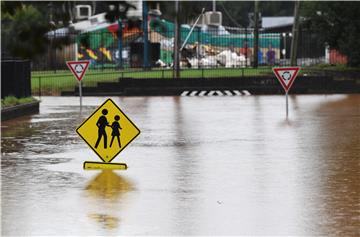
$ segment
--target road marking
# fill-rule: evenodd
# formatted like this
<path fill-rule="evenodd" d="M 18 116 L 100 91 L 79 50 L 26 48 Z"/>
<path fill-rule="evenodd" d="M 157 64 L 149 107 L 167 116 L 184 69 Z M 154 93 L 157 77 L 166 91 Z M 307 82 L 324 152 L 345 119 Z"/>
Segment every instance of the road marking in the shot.
<path fill-rule="evenodd" d="M 202 91 L 197 95 L 199 96 L 203 96 L 208 92 L 206 91 Z"/>
<path fill-rule="evenodd" d="M 219 90 L 216 91 L 216 92 L 218 96 L 223 96 L 224 94 Z"/>
<path fill-rule="evenodd" d="M 198 91 L 192 91 L 189 96 L 195 96 L 196 95 Z"/>
<path fill-rule="evenodd" d="M 201 96 L 199 97 L 208 96 L 248 96 L 252 94 L 247 90 L 209 90 L 211 91 L 204 90 L 200 91 L 194 90 L 196 91 L 183 91 L 181 94 L 181 96 Z"/>
<path fill-rule="evenodd" d="M 181 95 L 182 96 L 187 96 L 189 92 L 190 91 L 183 91 Z"/>

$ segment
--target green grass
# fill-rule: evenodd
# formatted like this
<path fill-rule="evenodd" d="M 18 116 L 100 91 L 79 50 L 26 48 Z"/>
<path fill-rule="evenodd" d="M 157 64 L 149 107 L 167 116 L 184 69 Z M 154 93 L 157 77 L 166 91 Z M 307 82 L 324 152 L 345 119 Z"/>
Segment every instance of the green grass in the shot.
<path fill-rule="evenodd" d="M 317 64 L 319 65 L 315 65 L 307 68 L 310 70 L 321 70 L 328 71 L 345 72 L 351 72 L 356 71 L 354 72 L 359 72 L 359 68 L 355 67 L 350 67 L 346 65 L 342 64 L 331 65 L 329 64 Z"/>
<path fill-rule="evenodd" d="M 84 86 L 88 87 L 95 86 L 99 82 L 114 82 L 124 77 L 131 78 L 152 78 L 167 79 L 172 78 L 173 73 L 171 69 L 155 69 L 147 71 L 136 69 L 117 70 L 113 69 L 109 69 L 99 70 L 89 69 L 86 74 L 82 82 Z M 31 73 L 32 79 L 32 92 L 37 95 L 41 87 L 41 94 L 60 94 L 61 91 L 72 90 L 77 86 L 78 82 L 69 70 L 59 70 L 55 71 L 36 71 Z M 255 76 L 267 74 L 271 74 L 272 72 L 270 67 L 261 67 L 257 69 L 249 68 L 228 68 L 206 69 L 185 69 L 181 70 L 181 78 L 198 78 L 227 77 L 250 76 Z"/>
<path fill-rule="evenodd" d="M 3 99 L 1 99 L 1 107 L 3 108 L 17 105 L 24 104 L 36 101 L 37 100 L 32 97 L 18 98 L 17 98 L 14 96 L 8 96 Z"/>
<path fill-rule="evenodd" d="M 75 86 L 77 86 L 79 82 L 75 78 L 72 73 L 67 71 L 63 72 L 48 72 L 33 72 L 31 76 L 31 85 L 33 94 L 39 94 L 39 88 L 41 88 L 41 92 L 44 96 L 44 94 L 60 94 L 61 91 L 68 90 L 73 90 Z M 82 82 L 84 86 L 95 86 L 97 82 L 116 81 L 119 77 L 118 73 L 114 72 L 105 71 L 103 72 L 96 72 L 98 73 L 89 72 L 86 74 Z"/>

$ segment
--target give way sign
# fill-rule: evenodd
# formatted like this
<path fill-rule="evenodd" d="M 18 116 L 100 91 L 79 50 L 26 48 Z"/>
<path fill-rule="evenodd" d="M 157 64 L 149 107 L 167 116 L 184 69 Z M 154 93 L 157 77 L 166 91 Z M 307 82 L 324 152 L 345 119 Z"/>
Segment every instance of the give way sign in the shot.
<path fill-rule="evenodd" d="M 67 61 L 66 63 L 69 68 L 77 79 L 80 82 L 85 74 L 86 71 L 89 65 L 89 61 L 85 60 L 83 61 Z"/>
<path fill-rule="evenodd" d="M 281 84 L 285 91 L 287 93 L 290 89 L 300 69 L 300 67 L 281 67 L 277 68 L 273 68 L 273 71 L 275 75 Z"/>

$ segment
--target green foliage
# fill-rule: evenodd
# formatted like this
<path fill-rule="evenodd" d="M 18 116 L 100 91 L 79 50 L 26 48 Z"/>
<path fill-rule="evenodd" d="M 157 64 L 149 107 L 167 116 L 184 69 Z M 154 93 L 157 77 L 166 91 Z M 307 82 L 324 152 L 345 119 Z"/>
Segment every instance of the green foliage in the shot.
<path fill-rule="evenodd" d="M 306 17 L 308 26 L 313 30 L 319 33 L 319 40 L 325 43 L 325 42 L 332 48 L 336 49 L 341 53 L 348 57 L 348 66 L 360 66 L 360 19 L 359 15 L 360 11 L 360 2 L 337 2 L 303 2 L 301 11 L 303 16 Z"/>
<path fill-rule="evenodd" d="M 24 104 L 36 101 L 37 100 L 32 97 L 18 98 L 17 98 L 14 96 L 8 96 L 3 99 L 1 99 L 1 106 L 4 107 L 8 107 L 17 105 Z"/>
<path fill-rule="evenodd" d="M 45 34 L 48 30 L 48 24 L 43 13 L 42 15 L 41 12 L 34 7 L 30 5 L 22 5 L 13 9 L 13 15 L 11 11 L 2 11 L 2 15 L 1 19 L 2 23 L 2 47 L 9 53 L 14 56 L 24 58 L 32 58 L 36 55 L 45 52 L 47 43 L 47 38 L 46 40 Z"/>

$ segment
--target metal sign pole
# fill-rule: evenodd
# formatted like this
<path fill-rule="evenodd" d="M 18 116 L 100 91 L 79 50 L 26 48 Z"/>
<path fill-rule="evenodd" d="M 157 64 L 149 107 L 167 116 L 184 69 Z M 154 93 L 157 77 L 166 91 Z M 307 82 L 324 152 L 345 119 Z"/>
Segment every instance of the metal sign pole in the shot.
<path fill-rule="evenodd" d="M 279 68 L 273 68 L 273 72 L 274 72 L 276 77 L 282 86 L 284 90 L 286 93 L 286 117 L 287 119 L 289 115 L 288 102 L 288 92 L 292 86 L 295 79 L 300 69 L 300 67 L 281 67 Z"/>
<path fill-rule="evenodd" d="M 88 60 L 83 60 L 85 61 L 67 61 L 66 63 L 69 68 L 75 77 L 78 81 L 79 94 L 80 104 L 80 115 L 82 111 L 82 80 L 88 67 L 90 63 Z"/>
<path fill-rule="evenodd" d="M 286 118 L 288 118 L 288 93 L 286 90 Z"/>
<path fill-rule="evenodd" d="M 82 111 L 82 81 L 79 81 L 79 90 L 80 104 L 80 115 Z"/>

